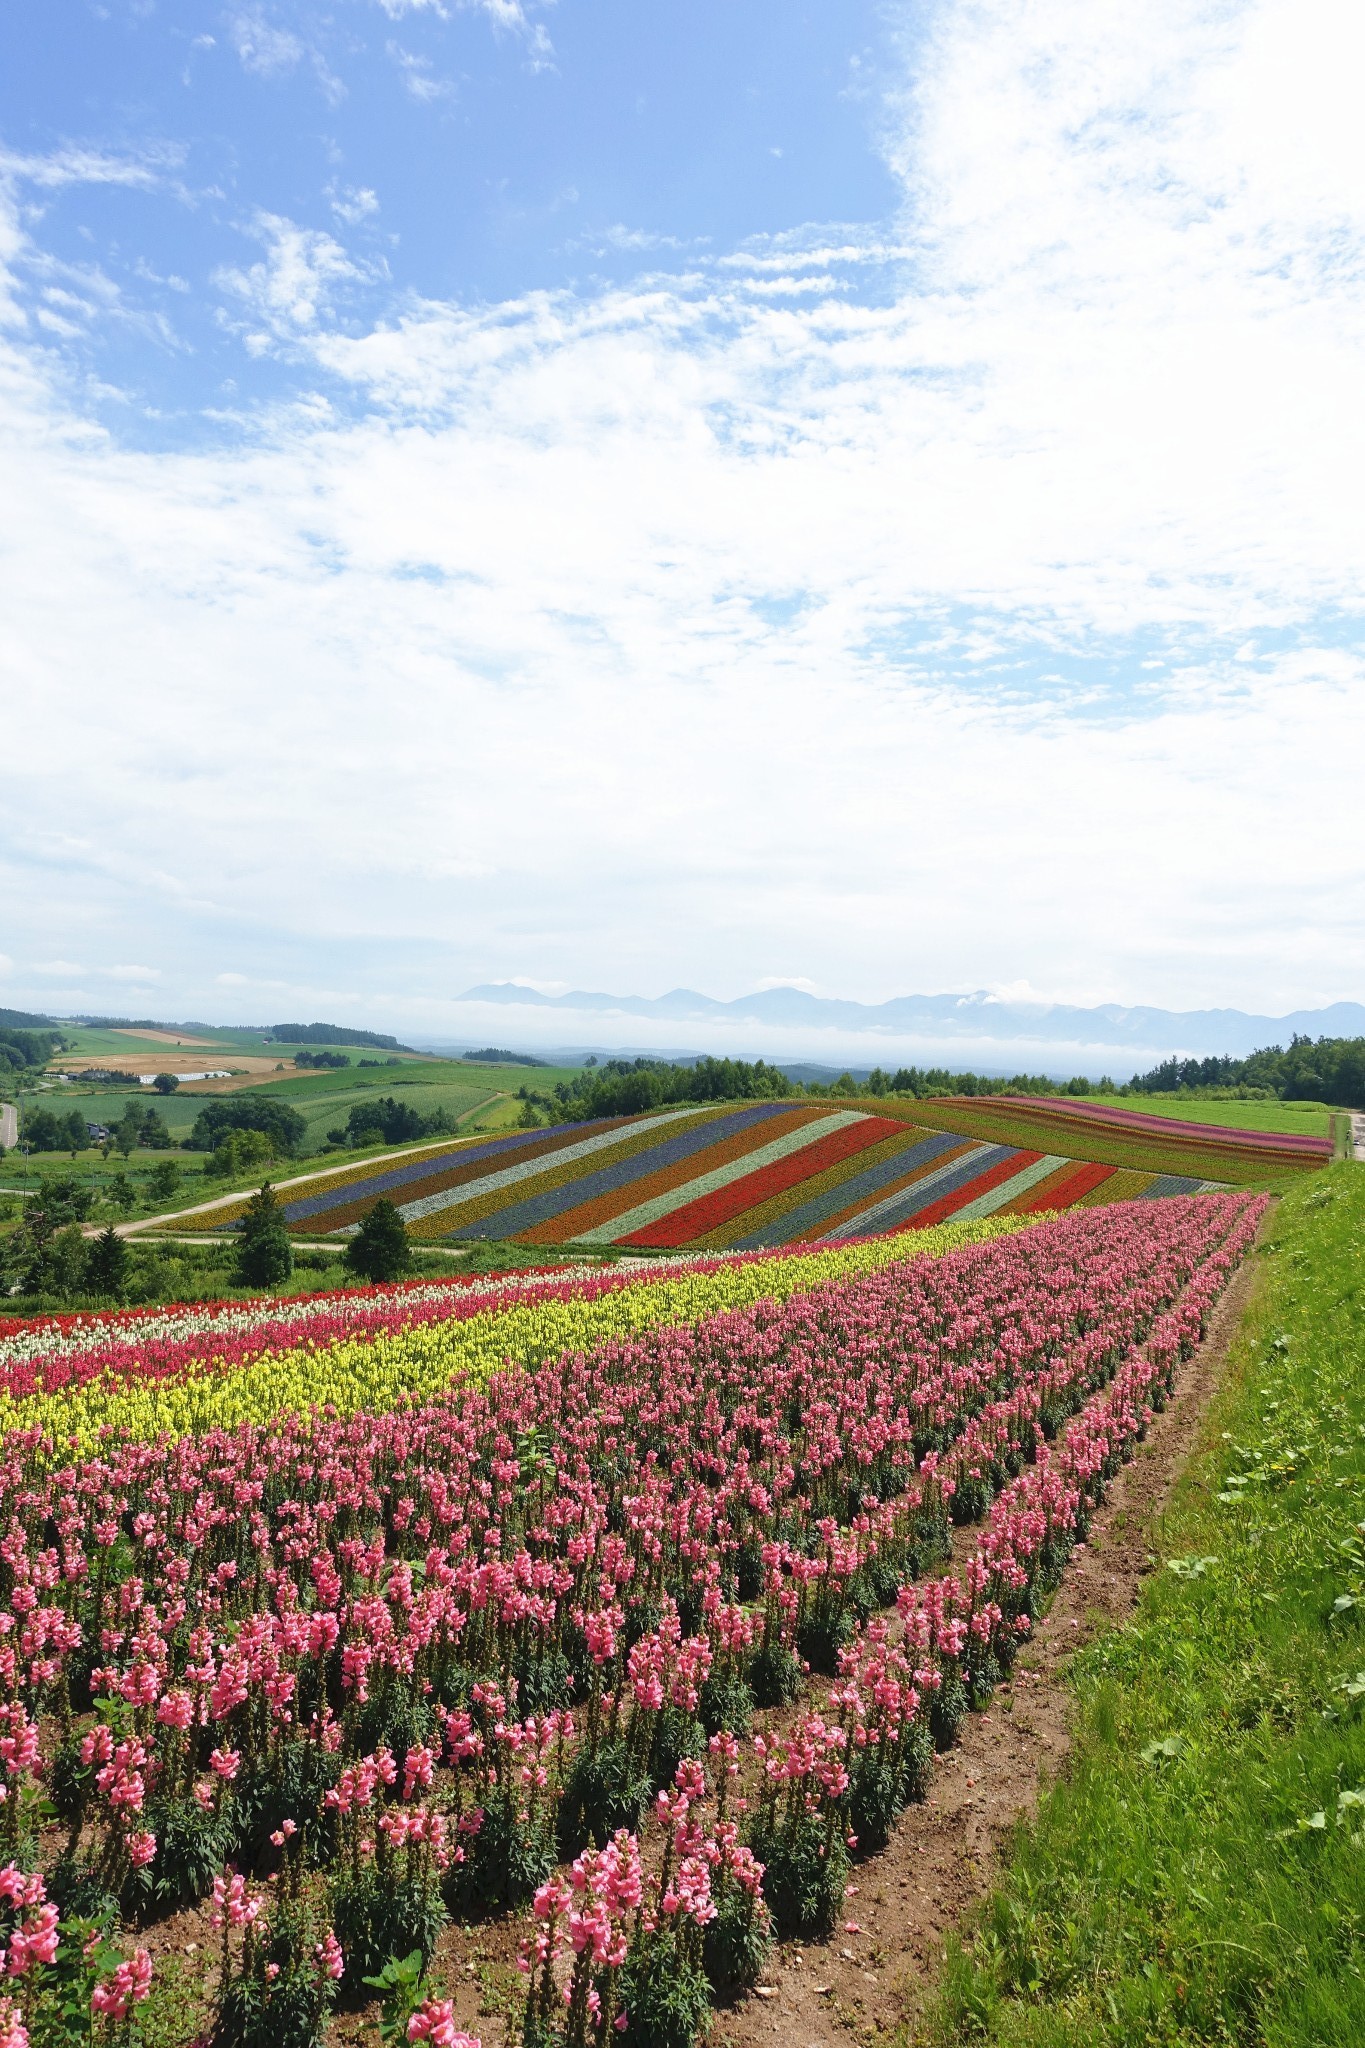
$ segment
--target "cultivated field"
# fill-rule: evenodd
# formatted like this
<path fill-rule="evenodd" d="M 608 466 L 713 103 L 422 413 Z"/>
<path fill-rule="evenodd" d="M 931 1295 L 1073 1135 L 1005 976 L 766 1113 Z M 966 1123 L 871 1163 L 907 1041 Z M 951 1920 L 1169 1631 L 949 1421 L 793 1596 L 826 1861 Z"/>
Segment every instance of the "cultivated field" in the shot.
<path fill-rule="evenodd" d="M 1301 1174 L 1320 1170 L 1332 1157 L 1332 1142 L 1325 1134 L 1284 1133 L 1217 1125 L 1136 1111 L 1128 1102 L 1096 1103 L 1083 1098 L 961 1097 L 903 1106 L 897 1103 L 891 1112 L 965 1137 L 1023 1148 L 1040 1148 L 1134 1172 L 1165 1176 L 1174 1174 L 1239 1185 L 1282 1188 Z"/>
<path fill-rule="evenodd" d="M 757 2039 L 795 1957 L 829 1954 L 845 1993 L 868 1895 L 907 1812 L 932 1796 L 965 1721 L 1001 1689 L 1112 1481 L 1160 1407 L 1261 1223 L 1264 1197 L 1225 1194 L 1120 1204 L 1035 1223 L 997 1218 L 847 1244 L 599 1273 L 0 1325 L 7 1568 L 25 1624 L 9 1679 L 10 1803 L 33 1818 L 12 1843 L 26 1877 L 13 1917 L 78 1947 L 73 1904 L 104 1915 L 111 1941 L 74 1962 L 80 1993 L 133 2003 L 158 2042 L 234 2041 L 243 2011 L 261 2014 L 288 2048 L 372 2026 L 380 2011 L 367 1979 L 387 1973 L 389 2037 L 587 2048 L 592 2012 L 625 2048 L 693 2048 L 716 2001 Z M 29 2026 L 71 1985 L 38 1959 L 14 1981 Z"/>
<path fill-rule="evenodd" d="M 685 1107 L 644 1116 L 562 1126 L 425 1151 L 409 1161 L 346 1166 L 287 1191 L 284 1218 L 296 1235 L 324 1237 L 354 1229 L 380 1195 L 396 1203 L 414 1240 L 458 1244 L 485 1239 L 542 1247 L 637 1251 L 746 1249 L 852 1238 L 954 1219 L 1038 1215 L 1044 1211 L 1185 1193 L 1319 1167 L 1328 1155 L 1320 1142 L 1211 1133 L 1195 1144 L 1179 1129 L 1153 1134 L 1052 1109 L 934 1102 L 911 1104 L 818 1102 Z M 240 1203 L 215 1212 L 217 1226 L 231 1229 L 242 1211 Z"/>

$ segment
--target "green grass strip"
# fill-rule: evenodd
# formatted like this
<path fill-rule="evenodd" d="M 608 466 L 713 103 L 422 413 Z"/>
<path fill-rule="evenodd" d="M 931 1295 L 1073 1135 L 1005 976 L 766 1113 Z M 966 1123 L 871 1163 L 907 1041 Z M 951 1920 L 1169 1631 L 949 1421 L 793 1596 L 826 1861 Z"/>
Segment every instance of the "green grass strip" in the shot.
<path fill-rule="evenodd" d="M 1293 1190 L 1270 1219 L 1249 1305 L 1196 1455 L 1154 1537 L 1159 1559 L 1132 1624 L 1108 1634 L 1074 1661 L 1079 1726 L 1070 1769 L 1017 1839 L 1006 1877 L 966 1948 L 953 1949 L 927 2037 L 940 2044 L 985 2040 L 1015 2048 L 1221 2044 L 1290 2048 L 1365 2042 L 1365 1170 L 1343 1163 Z"/>

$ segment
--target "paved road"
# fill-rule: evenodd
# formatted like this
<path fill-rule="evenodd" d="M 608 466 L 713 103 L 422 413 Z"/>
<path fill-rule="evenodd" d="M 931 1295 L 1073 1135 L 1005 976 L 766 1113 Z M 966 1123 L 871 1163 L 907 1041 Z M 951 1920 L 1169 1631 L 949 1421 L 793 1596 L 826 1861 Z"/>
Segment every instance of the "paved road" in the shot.
<path fill-rule="evenodd" d="M 1354 1112 L 1352 1116 L 1353 1157 L 1358 1161 L 1365 1161 L 1365 1114 Z"/>
<path fill-rule="evenodd" d="M 18 1121 L 16 1105 L 8 1103 L 0 1103 L 0 1145 L 8 1151 L 14 1148 L 18 1141 Z"/>

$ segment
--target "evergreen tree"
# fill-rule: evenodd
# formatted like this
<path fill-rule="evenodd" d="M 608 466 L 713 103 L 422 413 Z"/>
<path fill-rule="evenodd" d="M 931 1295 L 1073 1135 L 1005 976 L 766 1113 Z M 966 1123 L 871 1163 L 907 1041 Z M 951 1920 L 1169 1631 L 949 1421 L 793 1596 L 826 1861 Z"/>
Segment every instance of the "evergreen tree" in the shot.
<path fill-rule="evenodd" d="M 268 1181 L 249 1201 L 241 1226 L 241 1235 L 236 1254 L 236 1277 L 240 1286 L 269 1287 L 288 1279 L 293 1269 L 293 1254 L 278 1202 Z"/>
<path fill-rule="evenodd" d="M 127 1284 L 131 1257 L 126 1243 L 110 1224 L 90 1245 L 86 1257 L 84 1278 L 87 1288 L 95 1294 L 121 1301 Z"/>
<path fill-rule="evenodd" d="M 351 1271 L 372 1282 L 392 1281 L 412 1269 L 412 1256 L 403 1219 L 391 1200 L 381 1197 L 373 1204 L 347 1248 L 343 1261 Z"/>

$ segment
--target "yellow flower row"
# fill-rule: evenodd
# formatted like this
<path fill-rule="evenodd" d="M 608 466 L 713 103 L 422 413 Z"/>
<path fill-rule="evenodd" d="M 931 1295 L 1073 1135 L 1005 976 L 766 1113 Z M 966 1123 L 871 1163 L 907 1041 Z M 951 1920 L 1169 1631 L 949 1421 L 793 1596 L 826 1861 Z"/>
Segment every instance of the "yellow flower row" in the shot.
<path fill-rule="evenodd" d="M 863 1275 L 905 1258 L 932 1257 L 1026 1227 L 1026 1218 L 990 1218 L 768 1259 L 733 1263 L 711 1272 L 686 1269 L 608 1291 L 510 1303 L 466 1318 L 409 1325 L 393 1331 L 260 1354 L 235 1364 L 209 1357 L 175 1380 L 93 1380 L 72 1389 L 14 1399 L 0 1394 L 0 1432 L 35 1428 L 65 1447 L 88 1451 L 106 1427 L 125 1440 L 146 1442 L 273 1420 L 328 1405 L 340 1413 L 383 1412 L 434 1397 L 457 1381 L 481 1384 L 499 1367 L 532 1367 L 549 1358 L 749 1305 L 762 1298 L 781 1301 L 833 1279 Z"/>

